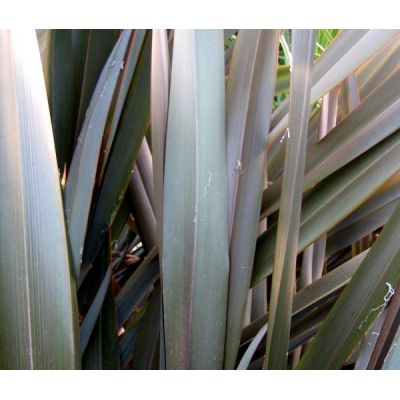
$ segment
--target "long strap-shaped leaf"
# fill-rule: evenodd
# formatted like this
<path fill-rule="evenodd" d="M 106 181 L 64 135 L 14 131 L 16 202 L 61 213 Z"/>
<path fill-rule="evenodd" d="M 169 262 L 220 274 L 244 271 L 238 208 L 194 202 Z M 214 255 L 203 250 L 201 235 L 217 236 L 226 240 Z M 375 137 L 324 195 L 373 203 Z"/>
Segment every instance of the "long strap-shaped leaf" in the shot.
<path fill-rule="evenodd" d="M 308 127 L 309 110 L 309 101 L 311 85 L 314 47 L 315 43 L 315 32 L 311 30 L 293 30 L 293 56 L 292 77 L 290 89 L 290 115 L 287 147 L 284 170 L 281 206 L 278 223 L 277 241 L 271 291 L 271 300 L 269 326 L 269 332 L 267 338 L 266 356 L 264 367 L 271 369 L 287 369 L 287 352 L 290 329 L 290 319 L 295 280 L 296 261 L 299 232 L 303 177 Z"/>
<path fill-rule="evenodd" d="M 227 181 L 225 140 L 223 32 L 214 30 L 206 31 L 175 31 L 165 162 L 163 240 L 163 288 L 167 369 L 217 369 L 222 367 L 224 344 L 229 267 L 228 244 Z"/>
<path fill-rule="evenodd" d="M 400 127 L 400 122 L 397 117 L 400 110 L 400 69 L 397 69 L 373 92 L 365 99 L 361 105 L 342 121 L 322 140 L 310 147 L 307 153 L 307 160 L 305 170 L 304 191 L 310 189 L 311 187 L 384 139 Z M 270 186 L 264 193 L 263 197 L 262 212 L 263 216 L 267 216 L 279 208 L 279 197 L 282 185 L 281 179 Z"/>
<path fill-rule="evenodd" d="M 139 168 L 136 169 L 132 175 L 129 187 L 129 195 L 132 213 L 142 241 L 143 246 L 146 251 L 150 251 L 157 243 L 156 220 L 150 202 L 149 198 L 147 195 L 143 180 Z"/>
<path fill-rule="evenodd" d="M 39 51 L 34 31 L 0 31 L 0 96 L 2 103 L 0 117 L 0 304 L 0 369 L 73 369 L 79 367 L 79 345 L 77 341 L 77 313 L 75 289 L 69 266 L 68 251 L 55 150 L 45 86 Z"/>
<path fill-rule="evenodd" d="M 292 321 L 297 320 L 300 314 L 312 314 L 314 310 L 318 308 L 325 301 L 329 301 L 329 298 L 349 282 L 352 276 L 357 269 L 368 252 L 367 250 L 325 275 L 305 288 L 296 293 L 293 298 Z M 254 354 L 266 333 L 268 324 L 268 313 L 255 321 L 244 330 L 242 345 L 251 340 L 239 364 L 237 369 L 247 369 Z"/>
<path fill-rule="evenodd" d="M 83 263 L 85 267 L 93 261 L 106 237 L 106 233 L 112 224 L 123 201 L 125 192 L 128 186 L 134 163 L 139 151 L 149 120 L 150 98 L 150 46 L 151 38 L 149 33 L 136 31 L 135 35 L 142 36 L 141 40 L 134 41 L 131 45 L 140 47 L 138 57 L 129 58 L 135 64 L 135 68 L 131 70 L 133 74 L 121 113 L 117 129 L 104 172 L 101 186 L 93 208 L 93 216 L 89 225 L 83 258 Z"/>
<path fill-rule="evenodd" d="M 307 310 L 313 308 L 325 299 L 344 287 L 350 280 L 352 276 L 359 266 L 369 250 L 367 250 L 362 253 L 342 264 L 317 280 L 305 288 L 295 293 L 293 300 L 292 315 L 303 313 Z M 241 344 L 245 343 L 252 339 L 256 333 L 268 320 L 268 312 L 254 321 L 243 329 Z"/>
<path fill-rule="evenodd" d="M 110 266 L 104 277 L 100 287 L 97 294 L 91 305 L 87 314 L 80 328 L 80 344 L 81 354 L 84 353 L 88 343 L 94 327 L 100 312 L 110 283 L 111 272 L 111 268 Z"/>
<path fill-rule="evenodd" d="M 44 67 L 51 117 L 52 121 L 55 145 L 59 169 L 62 175 L 65 166 L 69 166 L 71 159 L 75 134 L 74 96 L 73 73 L 72 31 L 73 30 L 54 29 L 48 33 L 48 44 L 46 65 Z"/>
<path fill-rule="evenodd" d="M 132 369 L 143 370 L 148 369 L 152 369 L 157 360 L 159 340 L 160 328 L 161 296 L 161 289 L 159 284 L 154 289 L 149 301 L 149 305 L 144 315 L 138 331 L 137 344 L 135 347 L 133 356 Z"/>
<path fill-rule="evenodd" d="M 233 46 L 233 53 L 227 83 L 226 106 L 226 126 L 227 148 L 228 178 L 229 204 L 229 217 L 230 235 L 231 237 L 239 178 L 241 170 L 243 144 L 250 98 L 257 51 L 259 45 L 261 30 L 240 30 L 237 38 Z"/>
<path fill-rule="evenodd" d="M 267 322 L 257 333 L 256 335 L 246 350 L 237 368 L 239 370 L 243 370 L 247 369 L 256 350 L 259 345 L 264 338 L 265 335 L 267 331 L 268 326 Z"/>
<path fill-rule="evenodd" d="M 363 337 L 377 316 L 382 311 L 393 294 L 395 288 L 400 280 L 400 271 L 399 267 L 400 257 L 400 206 L 398 206 L 380 235 L 349 284 L 339 298 L 324 324 L 300 362 L 298 369 L 336 369 L 341 367 Z"/>
<path fill-rule="evenodd" d="M 382 313 L 378 320 L 382 318 L 383 322 L 382 326 L 380 327 L 376 343 L 368 363 L 367 369 L 381 369 L 396 334 L 400 321 L 400 291 L 396 290 L 389 306 L 388 307 L 387 312 Z"/>
<path fill-rule="evenodd" d="M 130 34 L 127 30 L 121 37 L 106 64 L 100 77 L 92 98 L 71 164 L 70 172 L 67 181 L 65 191 L 65 211 L 69 235 L 72 264 L 76 278 L 78 278 L 83 252 L 83 248 L 95 180 L 101 146 L 108 113 L 114 96 L 114 92 L 121 71 L 119 66 L 123 63 Z"/>
<path fill-rule="evenodd" d="M 157 222 L 158 235 L 160 239 L 162 235 L 162 216 L 164 183 L 164 164 L 165 142 L 165 133 L 167 126 L 169 87 L 169 78 L 170 64 L 168 48 L 168 40 L 166 30 L 153 30 L 152 35 L 151 82 L 151 124 L 153 168 L 155 211 Z"/>
<path fill-rule="evenodd" d="M 382 369 L 387 370 L 399 370 L 400 368 L 400 347 L 399 343 L 400 339 L 400 327 L 399 327 L 396 334 L 395 338 L 393 339 L 392 346 L 391 346 L 385 359 L 384 358 L 384 363 L 382 367 Z"/>
<path fill-rule="evenodd" d="M 78 71 L 82 73 L 79 97 L 79 108 L 77 118 L 77 124 L 76 131 L 77 135 L 80 133 L 86 118 L 86 113 L 88 109 L 96 87 L 100 78 L 103 69 L 120 35 L 120 31 L 117 29 L 92 29 L 81 33 L 77 40 L 82 40 L 85 50 L 84 71 Z M 79 35 L 77 32 L 75 35 Z"/>
<path fill-rule="evenodd" d="M 164 178 L 164 166 L 166 135 L 168 112 L 169 87 L 170 75 L 170 62 L 167 30 L 153 30 L 152 35 L 151 76 L 151 129 L 152 149 L 154 192 L 154 210 L 156 218 L 159 254 L 162 254 L 163 214 Z M 160 369 L 165 369 L 165 349 L 164 330 L 163 313 L 160 311 L 160 328 L 159 332 L 160 344 Z M 159 303 L 162 310 L 162 295 Z"/>
<path fill-rule="evenodd" d="M 251 275 L 257 236 L 259 231 L 259 214 L 263 184 L 265 156 L 264 150 L 266 145 L 269 122 L 272 105 L 275 82 L 279 36 L 279 30 L 263 30 L 257 45 L 257 53 L 251 85 L 249 105 L 245 115 L 245 129 L 240 157 L 240 164 L 231 167 L 233 171 L 228 170 L 229 174 L 235 173 L 238 177 L 238 184 L 230 249 L 231 269 L 229 281 L 229 292 L 228 315 L 225 357 L 225 368 L 230 369 L 234 368 L 243 324 L 247 297 Z"/>
<path fill-rule="evenodd" d="M 399 32 L 395 30 L 345 30 L 339 34 L 316 63 L 314 73 L 310 98 L 310 103 L 314 102 L 331 89 L 352 72 L 363 62 L 376 52 L 382 45 L 386 43 Z M 286 128 L 289 119 L 288 114 L 289 103 L 286 101 L 281 104 L 276 115 L 283 116 L 278 122 L 274 121 L 276 125 L 271 131 L 270 143 L 279 142 L 279 138 L 282 131 Z"/>
<path fill-rule="evenodd" d="M 116 297 L 116 305 L 118 321 L 118 326 L 122 326 L 129 318 L 137 305 L 144 299 L 158 278 L 159 274 L 159 264 L 158 259 L 156 259 L 158 249 L 155 246 L 148 254 L 134 273 L 130 277 Z"/>
<path fill-rule="evenodd" d="M 301 251 L 325 232 L 333 228 L 336 224 L 349 215 L 366 200 L 387 180 L 399 169 L 398 161 L 400 152 L 400 146 L 399 142 L 400 132 L 396 132 L 384 141 L 360 157 L 325 180 L 312 191 L 303 202 L 301 214 L 301 224 L 298 251 Z M 258 240 L 256 249 L 252 280 L 252 286 L 272 272 L 272 258 L 274 251 L 274 244 L 276 233 L 276 227 L 272 226 Z"/>

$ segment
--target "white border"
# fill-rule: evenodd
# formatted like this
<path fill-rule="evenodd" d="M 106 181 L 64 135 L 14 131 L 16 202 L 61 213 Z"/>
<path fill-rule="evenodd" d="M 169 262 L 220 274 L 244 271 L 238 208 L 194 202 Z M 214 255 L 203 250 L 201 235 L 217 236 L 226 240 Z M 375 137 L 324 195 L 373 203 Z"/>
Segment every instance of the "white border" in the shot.
<path fill-rule="evenodd" d="M 204 28 L 381 28 L 394 28 L 399 27 L 398 1 L 390 0 L 371 1 L 363 0 L 217 0 L 85 0 L 8 0 L 2 2 L 0 17 L 0 27 L 7 28 L 13 27 L 46 28 Z"/>

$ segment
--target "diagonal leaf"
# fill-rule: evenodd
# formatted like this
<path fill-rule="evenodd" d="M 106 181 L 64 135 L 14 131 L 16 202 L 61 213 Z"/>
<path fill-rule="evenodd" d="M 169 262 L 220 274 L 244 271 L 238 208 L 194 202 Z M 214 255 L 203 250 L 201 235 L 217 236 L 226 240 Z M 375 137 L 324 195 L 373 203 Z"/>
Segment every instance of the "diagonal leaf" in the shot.
<path fill-rule="evenodd" d="M 356 241 L 361 239 L 372 232 L 381 227 L 385 224 L 399 203 L 399 198 L 396 199 L 385 204 L 368 214 L 359 218 L 359 219 L 350 224 L 346 224 L 346 226 L 340 226 L 340 230 L 335 227 L 334 232 L 330 232 L 327 245 L 327 256 L 330 256 L 350 245 Z M 343 222 L 347 222 L 345 219 Z"/>
<path fill-rule="evenodd" d="M 79 104 L 79 109 L 77 119 L 76 133 L 79 134 L 83 126 L 87 111 L 90 106 L 90 103 L 104 67 L 119 38 L 120 32 L 118 29 L 92 29 L 87 32 L 82 32 L 85 37 L 87 34 L 88 35 L 87 39 L 84 37 L 84 43 L 87 40 L 87 44 L 83 43 L 84 48 L 86 48 L 86 54 L 84 64 L 84 69 L 81 84 Z"/>
<path fill-rule="evenodd" d="M 289 345 L 289 351 L 298 346 L 302 336 L 311 334 L 309 327 L 302 322 L 300 329 L 298 322 L 296 328 L 296 320 L 300 321 L 299 316 L 311 313 L 319 307 L 348 283 L 366 255 L 368 251 L 365 251 L 322 277 L 305 288 L 295 294 L 293 300 L 291 342 Z M 268 313 L 249 325 L 244 329 L 242 339 L 242 345 L 251 340 L 251 342 L 247 348 L 239 364 L 238 369 L 246 369 L 267 331 Z M 311 327 L 311 331 L 315 334 L 315 327 Z M 321 323 L 318 322 L 318 328 Z"/>
<path fill-rule="evenodd" d="M 382 314 L 380 318 L 384 317 L 381 325 L 377 333 L 377 340 L 367 367 L 366 369 L 382 369 L 383 364 L 397 332 L 400 322 L 400 292 L 396 289 L 396 290 L 387 309 L 386 315 Z"/>
<path fill-rule="evenodd" d="M 365 257 L 368 251 L 367 250 L 339 266 L 321 277 L 305 288 L 295 293 L 293 300 L 292 316 L 297 314 L 313 308 L 319 303 L 346 285 Z M 256 333 L 268 320 L 268 314 L 265 314 L 244 328 L 242 333 L 241 344 L 245 343 L 252 339 Z"/>
<path fill-rule="evenodd" d="M 367 199 L 387 180 L 399 169 L 398 163 L 400 149 L 399 138 L 400 132 L 397 132 L 357 159 L 322 182 L 304 199 L 301 217 L 301 224 L 298 248 L 299 252 L 329 230 L 359 207 Z M 270 227 L 258 240 L 255 257 L 252 280 L 252 285 L 272 273 L 272 263 L 276 238 L 276 225 Z"/>
<path fill-rule="evenodd" d="M 382 369 L 389 370 L 399 370 L 400 368 L 400 348 L 399 344 L 400 336 L 400 327 L 399 327 L 396 334 L 391 347 L 384 361 L 384 363 Z"/>
<path fill-rule="evenodd" d="M 134 219 L 145 251 L 150 251 L 153 247 L 157 245 L 157 233 L 156 218 L 154 212 L 153 178 L 152 161 L 152 156 L 147 141 L 146 137 L 144 137 L 138 155 L 136 165 L 130 181 L 128 191 L 132 215 Z"/>
<path fill-rule="evenodd" d="M 87 311 L 80 329 L 82 362 L 82 369 L 96 370 L 119 369 L 118 341 L 116 316 L 114 299 L 110 282 L 111 273 L 110 256 L 110 246 L 108 240 L 103 246 L 101 251 L 95 261 L 95 267 L 87 278 L 83 287 L 80 287 L 80 307 L 83 312 L 88 305 L 84 303 L 90 302 L 89 310 Z M 86 289 L 83 294 L 83 289 Z"/>
<path fill-rule="evenodd" d="M 385 53 L 380 55 L 378 62 L 379 61 L 372 71 L 365 72 L 363 71 L 366 76 L 357 76 L 357 81 L 359 84 L 361 99 L 364 99 L 370 93 L 388 76 L 398 67 L 400 60 L 400 35 L 396 35 L 380 53 Z"/>
<path fill-rule="evenodd" d="M 380 333 L 381 327 L 387 313 L 387 310 L 384 310 L 380 316 L 375 320 L 370 329 L 366 334 L 360 344 L 360 348 L 355 350 L 347 362 L 354 356 L 356 357 L 355 365 L 354 366 L 354 370 L 366 370 L 373 351 Z"/>
<path fill-rule="evenodd" d="M 331 369 L 340 368 L 355 348 L 376 318 L 382 311 L 393 294 L 393 290 L 400 280 L 400 271 L 398 267 L 400 260 L 400 247 L 398 239 L 400 232 L 400 207 L 397 207 L 386 226 L 346 288 L 337 301 L 320 330 L 300 362 L 298 369 Z"/>
<path fill-rule="evenodd" d="M 350 30 L 343 30 L 335 39 L 319 59 L 315 66 L 313 75 L 312 88 L 310 96 L 310 105 L 317 100 L 339 83 L 379 49 L 383 45 L 393 38 L 399 32 L 395 30 Z M 269 144 L 279 142 L 282 133 L 287 126 L 288 122 L 288 117 L 289 103 L 287 99 L 281 104 L 275 117 L 273 116 L 271 127 L 271 132 Z"/>
<path fill-rule="evenodd" d="M 322 140 L 314 145 L 308 150 L 304 182 L 304 191 L 308 190 L 317 183 L 384 139 L 400 127 L 400 122 L 397 117 L 400 110 L 400 99 L 399 95 L 400 85 L 400 68 L 394 72 L 372 93 L 363 101 L 361 105 L 339 124 Z M 270 185 L 263 195 L 262 214 L 263 218 L 278 209 L 280 192 L 282 187 L 281 179 Z"/>
<path fill-rule="evenodd" d="M 156 358 L 157 345 L 159 344 L 160 322 L 161 300 L 161 292 L 160 285 L 157 285 L 152 294 L 149 304 L 138 331 L 137 343 L 133 354 L 132 369 L 136 369 L 140 370 L 151 369 Z"/>
<path fill-rule="evenodd" d="M 137 305 L 146 297 L 151 290 L 152 287 L 159 277 L 159 264 L 158 259 L 155 258 L 158 252 L 157 248 L 153 248 L 145 258 L 135 272 L 130 277 L 116 297 L 116 304 L 118 320 L 118 327 L 122 326 L 127 321 Z"/>
<path fill-rule="evenodd" d="M 150 94 L 150 49 L 151 36 L 146 30 L 144 42 L 138 41 L 134 44 L 140 47 L 140 52 L 122 111 L 114 141 L 111 149 L 98 195 L 93 206 L 93 213 L 89 224 L 83 257 L 83 264 L 87 266 L 91 263 L 97 254 L 106 236 L 108 230 L 114 221 L 125 194 L 141 144 L 149 122 Z"/>
<path fill-rule="evenodd" d="M 118 66 L 123 62 L 130 35 L 130 31 L 125 31 L 121 37 L 107 62 L 97 85 L 74 153 L 68 178 L 66 183 L 64 207 L 68 229 L 72 262 L 75 277 L 78 278 L 83 251 L 84 242 L 94 186 L 99 157 L 106 121 L 120 73 L 120 69 L 113 64 L 114 61 Z M 82 169 L 86 173 L 81 173 Z"/>
<path fill-rule="evenodd" d="M 84 320 L 80 328 L 80 343 L 81 353 L 82 355 L 85 351 L 94 327 L 102 307 L 108 289 L 110 284 L 111 268 L 109 268 L 104 277 L 100 287 L 96 296 L 86 315 Z"/>

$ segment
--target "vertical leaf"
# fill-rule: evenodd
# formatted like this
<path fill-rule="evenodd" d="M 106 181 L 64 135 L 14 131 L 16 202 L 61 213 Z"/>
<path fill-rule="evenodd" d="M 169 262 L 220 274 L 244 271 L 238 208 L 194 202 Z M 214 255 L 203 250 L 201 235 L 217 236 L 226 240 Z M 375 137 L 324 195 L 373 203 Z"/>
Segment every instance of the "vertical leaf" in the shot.
<path fill-rule="evenodd" d="M 247 115 L 250 100 L 252 80 L 260 37 L 261 30 L 241 30 L 235 42 L 229 74 L 228 76 L 226 100 L 226 123 L 228 178 L 229 204 L 229 225 L 230 237 L 232 231 L 237 192 L 242 155 Z"/>
<path fill-rule="evenodd" d="M 223 31 L 216 30 L 175 31 L 165 162 L 163 240 L 163 289 L 167 369 L 217 369 L 222 367 L 224 344 L 229 267 L 228 246 L 227 181 L 225 146 L 224 63 Z"/>
<path fill-rule="evenodd" d="M 167 30 L 153 30 L 152 35 L 151 78 L 151 131 L 152 145 L 154 188 L 155 210 L 159 239 L 162 235 L 162 215 L 164 184 L 164 164 L 165 142 L 165 133 L 167 126 L 169 87 L 170 62 L 169 57 Z"/>
<path fill-rule="evenodd" d="M 0 110 L 0 235 L 0 322 L 0 369 L 73 369 L 79 367 L 79 350 L 77 326 L 77 312 L 75 288 L 69 265 L 68 252 L 54 142 L 39 49 L 34 31 L 0 31 L 0 97 L 3 105 Z"/>
<path fill-rule="evenodd" d="M 169 86 L 170 80 L 170 63 L 168 37 L 167 30 L 163 30 L 153 30 L 152 35 L 151 78 L 151 133 L 153 165 L 154 195 L 154 210 L 156 218 L 159 253 L 161 255 L 163 246 L 162 235 L 164 184 L 164 166 L 166 133 L 168 113 Z M 159 359 L 160 365 L 160 369 L 165 369 L 165 350 L 164 329 L 163 314 L 161 311 L 160 320 L 160 355 Z M 161 310 L 163 308 L 161 295 Z"/>
<path fill-rule="evenodd" d="M 242 327 L 250 281 L 257 237 L 259 229 L 259 218 L 265 161 L 265 150 L 275 83 L 279 35 L 279 30 L 263 30 L 257 48 L 257 55 L 251 87 L 250 101 L 246 115 L 246 125 L 242 152 L 240 158 L 241 162 L 240 169 L 234 171 L 239 177 L 238 187 L 230 248 L 231 270 L 229 284 L 228 320 L 225 359 L 225 368 L 233 369 L 235 365 Z"/>
<path fill-rule="evenodd" d="M 62 175 L 64 167 L 68 167 L 71 160 L 74 140 L 75 136 L 74 115 L 74 95 L 73 72 L 72 31 L 72 30 L 53 29 L 49 33 L 49 37 L 47 61 L 48 64 L 46 69 L 47 73 L 46 79 L 48 96 L 54 136 L 55 145 L 59 169 Z"/>
<path fill-rule="evenodd" d="M 273 276 L 272 279 L 269 330 L 267 337 L 266 357 L 264 367 L 271 369 L 287 369 L 287 353 L 290 329 L 290 320 L 295 281 L 296 261 L 299 232 L 302 192 L 302 186 L 305 162 L 305 156 L 307 139 L 311 82 L 312 78 L 313 56 L 315 41 L 315 32 L 310 30 L 293 30 L 293 57 L 292 76 L 290 90 L 290 112 L 288 134 L 281 198 L 281 206 L 279 215 Z"/>

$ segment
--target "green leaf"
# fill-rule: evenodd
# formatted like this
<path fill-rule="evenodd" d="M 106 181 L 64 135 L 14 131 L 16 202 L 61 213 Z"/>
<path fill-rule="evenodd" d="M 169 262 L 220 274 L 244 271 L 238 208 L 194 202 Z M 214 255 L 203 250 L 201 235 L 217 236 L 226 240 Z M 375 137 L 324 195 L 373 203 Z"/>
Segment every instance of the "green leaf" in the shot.
<path fill-rule="evenodd" d="M 310 104 L 312 104 L 345 78 L 361 64 L 377 51 L 380 47 L 394 37 L 398 32 L 394 30 L 350 30 L 341 31 L 339 34 L 318 60 L 315 65 L 312 81 L 312 88 L 310 98 Z M 279 141 L 281 134 L 287 126 L 288 118 L 289 103 L 288 100 L 281 103 L 277 113 L 273 115 L 269 145 Z"/>
<path fill-rule="evenodd" d="M 152 287 L 159 277 L 159 264 L 158 259 L 155 258 L 158 252 L 157 248 L 153 248 L 147 255 L 134 273 L 130 277 L 116 297 L 116 305 L 118 320 L 118 327 L 122 326 L 129 318 L 136 307 L 149 293 Z"/>
<path fill-rule="evenodd" d="M 127 222 L 130 215 L 130 206 L 126 197 L 128 196 L 126 196 L 123 201 L 116 217 L 111 228 L 111 239 L 112 243 L 113 243 L 118 240 L 121 233 Z"/>
<path fill-rule="evenodd" d="M 275 91 L 275 95 L 277 95 L 283 92 L 285 92 L 289 90 L 290 82 L 290 66 L 288 65 L 282 65 L 277 67 L 277 75 Z"/>
<path fill-rule="evenodd" d="M 117 29 L 91 29 L 88 33 L 88 38 L 81 37 L 80 39 L 84 41 L 83 46 L 86 50 L 86 55 L 80 93 L 79 107 L 76 131 L 78 135 L 83 127 L 84 120 L 86 119 L 86 113 L 88 109 L 96 87 L 100 78 L 102 72 L 109 57 L 112 52 L 121 32 Z"/>
<path fill-rule="evenodd" d="M 100 182 L 103 178 L 104 173 L 115 137 L 122 112 L 132 80 L 133 75 L 134 75 L 146 36 L 146 30 L 136 30 L 130 38 L 126 56 L 125 59 L 119 67 L 121 71 L 113 106 L 110 110 L 103 142 L 105 142 L 103 151 L 100 155 L 100 169 L 98 174 Z M 115 63 L 118 60 L 114 60 Z"/>
<path fill-rule="evenodd" d="M 117 324 L 114 300 L 110 282 L 112 264 L 110 264 L 110 245 L 107 241 L 103 246 L 101 251 L 95 261 L 94 268 L 86 279 L 85 284 L 80 290 L 86 289 L 84 294 L 92 300 L 88 311 L 87 311 L 80 329 L 81 342 L 82 364 L 82 369 L 119 369 L 118 341 L 117 330 Z M 80 298 L 81 302 L 81 308 L 86 299 Z"/>
<path fill-rule="evenodd" d="M 359 349 L 356 349 L 351 356 L 350 359 L 354 356 L 356 357 L 355 365 L 354 366 L 354 370 L 366 370 L 377 342 L 382 326 L 382 325 L 387 313 L 387 310 L 384 310 L 380 316 L 375 320 L 370 329 L 365 335 L 362 341 L 359 346 Z"/>
<path fill-rule="evenodd" d="M 76 128 L 80 102 L 85 69 L 85 64 L 87 53 L 90 29 L 72 29 L 72 42 L 73 64 L 73 73 L 74 87 L 73 91 L 74 95 L 74 127 L 75 136 L 80 133 L 76 131 Z M 99 71 L 98 78 L 101 71 Z M 110 49 L 109 52 L 110 53 L 112 49 Z M 106 60 L 105 58 L 103 66 Z"/>
<path fill-rule="evenodd" d="M 73 157 L 65 189 L 64 206 L 68 230 L 72 263 L 76 279 L 78 278 L 82 260 L 83 248 L 91 204 L 100 151 L 108 113 L 111 106 L 120 73 L 119 65 L 123 62 L 130 35 L 130 31 L 125 31 L 122 35 L 106 64 L 95 90 Z"/>
<path fill-rule="evenodd" d="M 354 242 L 361 239 L 367 235 L 385 224 L 399 203 L 400 192 L 396 199 L 385 204 L 368 214 L 359 216 L 364 209 L 365 206 L 369 205 L 369 201 L 358 210 L 352 214 L 348 218 L 338 225 L 330 232 L 327 247 L 327 257 L 341 250 L 350 245 Z M 357 218 L 354 222 L 350 222 L 354 219 Z"/>
<path fill-rule="evenodd" d="M 349 284 L 341 295 L 315 338 L 300 362 L 298 369 L 331 369 L 340 368 L 366 333 L 374 320 L 384 308 L 393 294 L 393 290 L 400 280 L 400 271 L 398 267 L 400 260 L 400 245 L 398 239 L 400 232 L 400 207 L 397 207 L 392 216 Z"/>
<path fill-rule="evenodd" d="M 139 320 L 132 328 L 123 334 L 120 340 L 120 345 L 119 349 L 120 355 L 120 363 L 122 368 L 125 368 L 133 356 L 134 351 L 138 333 L 140 327 L 141 321 Z"/>
<path fill-rule="evenodd" d="M 301 216 L 301 223 L 298 249 L 299 253 L 306 247 L 349 215 L 371 196 L 376 189 L 393 175 L 399 169 L 398 162 L 400 154 L 399 136 L 400 132 L 398 131 L 363 155 L 333 174 L 314 188 L 312 192 L 304 199 Z M 252 280 L 252 286 L 272 272 L 272 260 L 276 238 L 276 225 L 270 227 L 258 240 L 255 257 Z"/>
<path fill-rule="evenodd" d="M 386 76 L 390 75 L 392 72 L 398 65 L 400 53 L 400 35 L 395 35 L 395 37 L 391 40 L 377 52 L 363 65 L 356 72 L 357 81 L 359 88 L 361 100 L 371 92 L 384 80 Z"/>
<path fill-rule="evenodd" d="M 377 340 L 368 363 L 367 369 L 382 369 L 386 357 L 397 332 L 400 320 L 400 293 L 397 288 L 386 311 L 388 312 L 382 314 L 379 318 L 382 319 L 381 327 L 378 330 Z"/>
<path fill-rule="evenodd" d="M 285 160 L 282 192 L 281 196 L 282 202 L 278 222 L 276 248 L 271 290 L 269 329 L 267 340 L 264 368 L 273 369 L 287 369 L 287 353 L 289 338 L 292 303 L 295 287 L 296 260 L 298 243 L 302 194 L 302 185 L 305 161 L 308 128 L 309 108 L 309 99 L 311 86 L 313 55 L 315 43 L 315 32 L 311 30 L 294 30 L 292 44 L 293 56 L 292 77 L 290 91 L 290 110 L 287 148 Z"/>
<path fill-rule="evenodd" d="M 312 311 L 328 300 L 336 293 L 342 289 L 348 283 L 355 272 L 368 252 L 367 250 L 339 266 L 326 274 L 303 289 L 295 293 L 293 300 L 292 317 L 292 323 L 302 318 L 298 318 Z M 257 334 L 268 321 L 268 312 L 244 328 L 241 341 L 241 346 L 256 338 Z"/>
<path fill-rule="evenodd" d="M 239 146 L 240 154 L 229 146 L 229 135 L 227 148 L 231 158 L 231 165 L 228 161 L 228 176 L 236 179 L 238 191 L 230 193 L 234 196 L 234 211 L 230 249 L 231 268 L 229 280 L 229 295 L 225 358 L 225 368 L 234 369 L 245 312 L 257 237 L 259 230 L 259 215 L 261 195 L 264 185 L 265 149 L 270 118 L 270 114 L 267 110 L 272 110 L 272 105 L 276 74 L 279 34 L 279 30 L 264 30 L 260 34 L 256 44 L 256 58 L 251 81 L 248 106 L 244 108 L 245 113 L 242 117 L 244 122 L 243 143 Z M 234 121 L 236 109 L 232 107 L 226 111 L 233 113 L 232 117 Z M 238 131 L 234 129 L 229 133 L 236 135 Z M 240 160 L 238 164 L 233 164 L 234 160 Z M 238 81 L 238 87 L 242 87 Z"/>
<path fill-rule="evenodd" d="M 110 286 L 111 268 L 109 268 L 104 277 L 100 287 L 92 304 L 90 307 L 80 328 L 80 343 L 81 353 L 82 355 L 85 351 L 94 327 L 100 312 L 109 287 Z"/>
<path fill-rule="evenodd" d="M 151 132 L 153 168 L 155 209 L 159 241 L 161 246 L 162 228 L 163 195 L 164 191 L 164 168 L 165 146 L 165 139 L 167 124 L 169 90 L 170 66 L 167 31 L 165 30 L 153 30 L 152 35 L 151 78 Z"/>
<path fill-rule="evenodd" d="M 152 367 L 157 360 L 157 346 L 159 345 L 159 341 L 161 309 L 161 290 L 160 285 L 157 285 L 154 290 L 149 301 L 149 305 L 144 315 L 138 331 L 137 343 L 133 354 L 132 369 L 143 370 L 148 369 L 152 369 Z"/>
<path fill-rule="evenodd" d="M 0 369 L 74 369 L 79 367 L 79 349 L 77 309 L 75 287 L 70 270 L 58 170 L 45 85 L 35 31 L 4 31 L 0 31 L 0 96 L 3 106 L 0 115 L 0 223 L 0 301 L 2 305 L 0 313 Z"/>
<path fill-rule="evenodd" d="M 399 370 L 400 368 L 400 348 L 399 344 L 400 336 L 400 326 L 397 331 L 396 335 L 390 348 L 387 356 L 384 361 L 383 368 L 381 369 L 390 370 Z"/>
<path fill-rule="evenodd" d="M 157 245 L 157 238 L 156 221 L 153 209 L 146 191 L 142 177 L 141 171 L 137 168 L 135 169 L 132 175 L 128 190 L 132 214 L 138 229 L 145 251 L 150 251 L 153 247 Z M 139 154 L 142 150 L 143 144 L 142 145 Z"/>
<path fill-rule="evenodd" d="M 312 146 L 307 152 L 307 158 L 304 181 L 304 191 L 308 190 L 323 179 L 351 161 L 364 152 L 387 137 L 400 127 L 400 122 L 397 117 L 400 110 L 400 99 L 399 95 L 400 83 L 400 69 L 391 75 L 372 93 L 346 118 L 342 121 L 322 140 Z M 279 198 L 282 186 L 282 180 L 280 179 L 270 186 L 263 194 L 262 217 L 269 215 L 279 207 Z"/>
<path fill-rule="evenodd" d="M 236 202 L 243 147 L 247 116 L 251 94 L 251 89 L 257 53 L 260 37 L 261 30 L 240 30 L 236 41 L 235 41 L 230 70 L 228 77 L 226 93 L 226 112 L 227 116 L 226 123 L 228 177 L 229 205 L 229 225 L 230 237 L 232 231 Z"/>
<path fill-rule="evenodd" d="M 47 60 L 48 66 L 44 69 L 47 73 L 45 77 L 46 81 L 49 104 L 54 136 L 55 145 L 59 169 L 62 175 L 65 167 L 68 167 L 71 160 L 75 135 L 74 106 L 73 58 L 72 45 L 72 30 L 67 30 L 58 29 L 49 31 L 49 38 Z"/>
<path fill-rule="evenodd" d="M 140 147 L 149 122 L 150 94 L 150 47 L 151 37 L 147 31 L 142 45 L 133 76 L 122 111 L 121 116 L 107 163 L 98 195 L 94 202 L 92 218 L 89 224 L 83 257 L 83 263 L 86 267 L 93 261 L 101 246 L 118 212 L 128 186 L 133 169 L 134 163 L 139 152 Z"/>
<path fill-rule="evenodd" d="M 248 369 L 248 367 L 254 354 L 262 340 L 263 340 L 267 332 L 268 327 L 268 323 L 266 323 L 257 333 L 256 335 L 246 350 L 246 351 L 242 357 L 240 362 L 237 368 L 239 370 L 243 370 Z"/>
<path fill-rule="evenodd" d="M 227 177 L 225 149 L 224 60 L 223 32 L 216 30 L 179 30 L 175 32 L 171 77 L 171 84 L 165 158 L 163 229 L 163 261 L 162 268 L 166 353 L 167 369 L 217 369 L 222 367 L 224 346 L 227 297 L 229 272 L 227 194 Z"/>

